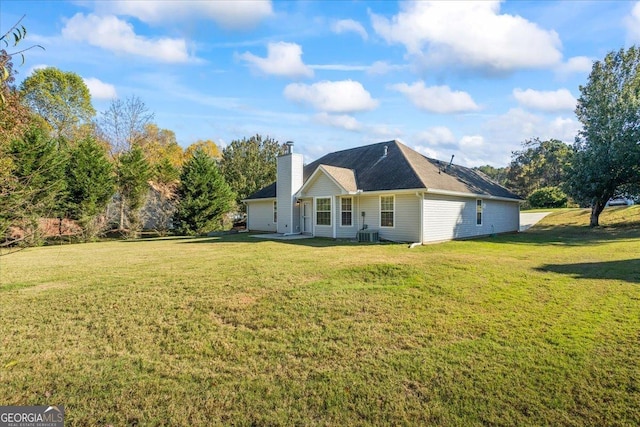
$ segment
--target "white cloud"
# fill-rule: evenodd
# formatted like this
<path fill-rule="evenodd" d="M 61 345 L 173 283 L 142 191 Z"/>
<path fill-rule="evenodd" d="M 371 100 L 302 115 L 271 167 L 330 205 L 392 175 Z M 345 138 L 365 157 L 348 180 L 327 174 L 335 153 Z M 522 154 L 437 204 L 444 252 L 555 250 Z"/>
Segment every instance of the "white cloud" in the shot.
<path fill-rule="evenodd" d="M 291 101 L 308 104 L 317 110 L 332 113 L 351 113 L 361 111 L 366 111 L 374 109 L 378 106 L 379 102 L 371 97 L 370 93 L 358 82 L 350 80 L 344 80 L 342 81 L 323 81 L 310 85 L 295 83 L 287 85 L 284 90 L 284 96 Z"/>
<path fill-rule="evenodd" d="M 369 68 L 369 66 L 363 65 L 358 65 L 336 64 L 316 64 L 314 65 L 309 65 L 309 67 L 315 70 L 341 71 L 351 72 L 352 71 L 367 71 Z"/>
<path fill-rule="evenodd" d="M 266 58 L 259 57 L 249 52 L 242 53 L 239 57 L 249 63 L 257 69 L 266 74 L 296 78 L 299 77 L 311 77 L 315 74 L 312 69 L 303 63 L 301 58 L 302 54 L 302 47 L 294 43 L 279 42 L 277 43 L 269 43 L 267 47 L 268 52 Z"/>
<path fill-rule="evenodd" d="M 333 32 L 339 34 L 347 32 L 353 32 L 358 34 L 364 40 L 368 40 L 368 34 L 364 27 L 358 22 L 354 20 L 350 19 L 345 19 L 334 22 L 331 28 Z"/>
<path fill-rule="evenodd" d="M 34 71 L 41 69 L 44 69 L 49 67 L 49 65 L 45 64 L 37 64 L 29 68 L 29 69 L 26 74 L 27 76 L 31 75 Z"/>
<path fill-rule="evenodd" d="M 482 133 L 486 141 L 490 141 L 481 151 L 484 156 L 488 155 L 494 160 L 490 163 L 505 166 L 510 160 L 510 152 L 521 149 L 521 143 L 537 137 L 543 140 L 556 139 L 569 144 L 573 143 L 577 132 L 580 128 L 580 123 L 573 118 L 559 117 L 547 119 L 543 116 L 531 113 L 519 108 L 514 108 L 503 114 L 493 117 L 484 124 Z"/>
<path fill-rule="evenodd" d="M 456 142 L 455 137 L 453 133 L 449 128 L 442 126 L 437 126 L 428 129 L 419 133 L 415 135 L 415 141 L 422 143 L 428 144 L 430 146 L 437 146 L 446 145 L 448 146 Z"/>
<path fill-rule="evenodd" d="M 190 59 L 184 39 L 161 38 L 151 39 L 136 35 L 132 25 L 114 16 L 99 16 L 92 14 L 86 15 L 78 13 L 69 19 L 62 30 L 62 34 L 64 38 L 77 41 L 84 41 L 92 45 L 114 52 L 131 54 L 151 58 L 160 62 L 181 63 L 189 61 Z"/>
<path fill-rule="evenodd" d="M 316 70 L 341 71 L 349 72 L 354 71 L 363 71 L 371 75 L 382 75 L 393 71 L 405 69 L 409 66 L 403 65 L 389 64 L 383 61 L 377 61 L 370 65 L 359 65 L 337 64 L 321 64 L 309 65 L 309 68 Z"/>
<path fill-rule="evenodd" d="M 419 145 L 414 145 L 412 148 L 425 156 L 429 157 L 430 158 L 436 159 L 440 156 L 439 152 L 431 148 L 431 147 Z"/>
<path fill-rule="evenodd" d="M 419 81 L 409 85 L 405 83 L 391 85 L 390 88 L 404 94 L 417 108 L 431 112 L 443 114 L 465 112 L 478 110 L 479 108 L 468 93 L 461 91 L 453 91 L 447 86 L 438 86 L 426 87 L 423 81 Z"/>
<path fill-rule="evenodd" d="M 461 149 L 478 149 L 484 145 L 484 137 L 477 135 L 472 136 L 465 136 L 460 139 L 459 145 Z"/>
<path fill-rule="evenodd" d="M 559 65 L 556 69 L 556 71 L 560 76 L 565 77 L 575 73 L 589 73 L 591 70 L 593 65 L 593 61 L 591 58 L 583 56 L 578 56 L 567 59 L 567 61 Z"/>
<path fill-rule="evenodd" d="M 96 2 L 96 9 L 102 13 L 131 16 L 137 18 L 146 23 L 162 23 L 180 21 L 191 21 L 195 19 L 206 19 L 214 22 L 221 27 L 228 29 L 244 29 L 254 26 L 263 20 L 273 15 L 272 1 L 268 0 L 233 0 L 199 1 L 184 0 L 180 1 L 106 1 Z"/>
<path fill-rule="evenodd" d="M 323 112 L 314 116 L 314 120 L 319 123 L 326 125 L 351 131 L 356 131 L 361 130 L 362 126 L 354 117 L 347 115 L 334 115 Z"/>
<path fill-rule="evenodd" d="M 388 73 L 392 71 L 403 69 L 407 67 L 406 65 L 395 65 L 389 64 L 384 61 L 377 61 L 367 68 L 367 73 L 373 75 L 383 75 Z"/>
<path fill-rule="evenodd" d="M 390 19 L 373 13 L 370 14 L 374 30 L 389 43 L 396 43 L 404 45 L 410 55 L 415 56 L 428 66 L 450 64 L 496 72 L 509 72 L 517 69 L 550 67 L 558 63 L 562 57 L 560 50 L 561 43 L 557 32 L 542 29 L 535 24 L 519 16 L 500 14 L 500 1 L 419 1 L 401 3 L 401 11 Z"/>
<path fill-rule="evenodd" d="M 513 90 L 513 95 L 520 105 L 525 107 L 531 109 L 549 112 L 564 111 L 568 110 L 570 111 L 575 109 L 577 101 L 568 89 L 561 89 L 554 91 L 538 91 L 530 89 L 524 91 L 518 88 Z"/>
<path fill-rule="evenodd" d="M 627 38 L 630 43 L 640 43 L 640 2 L 637 2 L 634 6 L 631 12 L 630 16 L 625 18 L 625 25 L 627 29 Z"/>
<path fill-rule="evenodd" d="M 549 127 L 548 127 L 550 135 L 555 135 L 554 139 L 558 139 L 566 143 L 571 144 L 574 142 L 578 132 L 581 128 L 580 122 L 573 118 L 557 117 L 549 123 Z"/>
<path fill-rule="evenodd" d="M 97 99 L 113 99 L 117 97 L 115 86 L 111 84 L 105 83 L 100 80 L 96 78 L 91 77 L 89 78 L 83 78 L 84 82 L 88 88 L 91 94 L 92 98 Z"/>

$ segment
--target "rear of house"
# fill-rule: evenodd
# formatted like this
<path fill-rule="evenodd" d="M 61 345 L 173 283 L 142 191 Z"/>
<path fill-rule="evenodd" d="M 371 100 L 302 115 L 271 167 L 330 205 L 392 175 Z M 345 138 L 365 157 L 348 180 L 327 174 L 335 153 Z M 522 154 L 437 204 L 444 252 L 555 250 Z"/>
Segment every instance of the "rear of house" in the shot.
<path fill-rule="evenodd" d="M 319 237 L 354 239 L 362 229 L 372 232 L 381 239 L 393 241 L 424 243 L 518 231 L 519 227 L 519 210 L 521 199 L 475 170 L 428 158 L 395 140 L 328 154 L 307 166 L 302 166 L 302 156 L 293 152 L 291 144 L 287 153 L 278 159 L 278 174 L 276 183 L 262 189 L 245 200 L 247 207 L 247 226 L 250 231 L 262 231 L 289 234 L 303 233 Z"/>

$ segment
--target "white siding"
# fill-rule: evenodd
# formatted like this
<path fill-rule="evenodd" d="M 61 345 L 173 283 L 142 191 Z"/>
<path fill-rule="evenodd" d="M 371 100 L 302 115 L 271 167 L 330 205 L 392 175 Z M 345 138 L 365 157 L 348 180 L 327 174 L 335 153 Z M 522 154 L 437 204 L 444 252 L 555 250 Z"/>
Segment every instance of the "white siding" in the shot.
<path fill-rule="evenodd" d="M 462 237 L 463 235 L 461 228 L 464 222 L 464 217 L 465 205 L 472 203 L 473 211 L 474 215 L 469 217 L 467 221 L 475 223 L 475 199 L 468 199 L 438 196 L 425 195 L 424 208 L 423 212 L 424 218 L 424 242 L 449 240 Z"/>
<path fill-rule="evenodd" d="M 250 231 L 255 231 L 276 232 L 276 225 L 273 221 L 273 199 L 262 201 L 251 201 L 247 202 L 247 229 Z"/>
<path fill-rule="evenodd" d="M 341 194 L 341 189 L 328 177 L 323 173 L 319 173 L 311 184 L 306 190 L 304 196 L 307 197 L 327 197 L 336 195 Z"/>
<path fill-rule="evenodd" d="M 335 211 L 336 225 L 336 237 L 343 239 L 355 239 L 357 236 L 359 216 L 360 214 L 358 208 L 358 198 L 355 196 L 343 196 L 352 198 L 352 226 L 342 226 L 341 224 L 342 216 L 341 205 L 343 197 L 335 197 L 336 207 Z"/>
<path fill-rule="evenodd" d="M 468 198 L 448 196 L 431 195 L 425 194 L 423 215 L 424 227 L 423 242 L 431 242 L 474 237 L 499 233 L 517 231 L 519 227 L 519 204 L 515 203 L 502 201 L 482 200 L 483 207 L 482 216 L 482 225 L 476 225 L 476 198 Z"/>
<path fill-rule="evenodd" d="M 395 215 L 393 228 L 382 227 L 378 227 L 380 231 L 380 237 L 387 240 L 407 242 L 420 242 L 420 198 L 414 194 L 401 194 L 395 196 Z M 379 209 L 379 200 L 378 202 L 378 211 Z"/>
<path fill-rule="evenodd" d="M 500 201 L 489 201 L 484 201 L 486 206 L 483 212 L 483 226 L 485 226 L 485 231 L 487 231 L 491 234 L 495 233 L 514 232 L 519 230 L 519 213 L 520 215 L 519 203 Z"/>
<path fill-rule="evenodd" d="M 313 214 L 312 223 L 314 236 L 332 238 L 337 237 L 339 206 L 337 205 L 339 198 L 335 196 L 341 193 L 341 189 L 328 177 L 321 172 L 307 188 L 304 195 L 306 197 L 320 198 L 327 197 L 331 198 L 331 204 L 332 214 L 331 218 L 332 222 L 331 226 L 322 226 L 316 225 L 315 206 L 315 198 L 312 207 Z"/>
<path fill-rule="evenodd" d="M 378 230 L 381 239 L 406 242 L 420 242 L 420 198 L 414 194 L 397 194 L 395 197 L 394 212 L 395 210 L 394 223 L 394 227 L 380 227 L 380 195 L 366 196 L 361 196 L 357 198 L 358 202 L 356 203 L 358 211 L 354 215 L 357 222 L 357 228 L 362 229 L 363 223 L 361 212 L 365 212 L 364 223 L 369 229 Z"/>

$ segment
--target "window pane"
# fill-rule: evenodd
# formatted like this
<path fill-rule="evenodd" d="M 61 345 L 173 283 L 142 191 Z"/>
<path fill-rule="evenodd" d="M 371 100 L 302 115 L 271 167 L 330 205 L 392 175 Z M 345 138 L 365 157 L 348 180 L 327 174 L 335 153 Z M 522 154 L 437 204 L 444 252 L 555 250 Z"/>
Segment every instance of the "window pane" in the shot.
<path fill-rule="evenodd" d="M 394 200 L 393 196 L 383 196 L 385 197 L 381 197 L 381 210 L 384 211 L 393 211 L 394 207 Z"/>
<path fill-rule="evenodd" d="M 331 225 L 330 218 L 330 212 L 317 212 L 317 225 Z"/>
<path fill-rule="evenodd" d="M 341 226 L 352 226 L 352 197 L 347 197 L 345 198 L 341 198 Z"/>
<path fill-rule="evenodd" d="M 341 225 L 344 226 L 351 226 L 352 224 L 352 212 L 342 212 L 342 221 Z"/>
<path fill-rule="evenodd" d="M 316 209 L 319 211 L 330 211 L 331 207 L 330 200 L 330 198 L 322 198 L 320 199 L 316 199 Z"/>
<path fill-rule="evenodd" d="M 316 225 L 326 225 L 331 226 L 331 198 L 320 198 L 316 200 Z"/>
<path fill-rule="evenodd" d="M 386 227 L 393 227 L 393 212 L 381 212 L 381 226 Z"/>
<path fill-rule="evenodd" d="M 383 227 L 394 227 L 394 196 L 382 196 L 380 199 L 380 225 Z"/>
<path fill-rule="evenodd" d="M 341 199 L 342 203 L 342 211 L 351 211 L 352 209 L 352 199 L 350 198 L 343 198 Z"/>

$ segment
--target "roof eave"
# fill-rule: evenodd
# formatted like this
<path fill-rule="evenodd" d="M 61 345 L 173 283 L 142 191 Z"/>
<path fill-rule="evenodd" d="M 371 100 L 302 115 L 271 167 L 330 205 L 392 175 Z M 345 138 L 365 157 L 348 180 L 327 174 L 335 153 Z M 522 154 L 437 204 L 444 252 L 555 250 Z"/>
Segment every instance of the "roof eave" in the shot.
<path fill-rule="evenodd" d="M 267 197 L 263 198 L 259 198 L 247 199 L 242 199 L 241 202 L 244 203 L 248 202 L 265 201 L 270 201 L 277 200 L 277 198 L 275 197 Z"/>
<path fill-rule="evenodd" d="M 492 200 L 514 202 L 523 203 L 525 200 L 518 198 L 511 198 L 507 197 L 497 196 L 486 194 L 471 193 L 452 191 L 447 190 L 429 189 L 427 188 L 425 192 L 429 194 L 444 195 L 451 196 L 466 197 L 470 197 L 482 199 L 487 199 Z"/>

